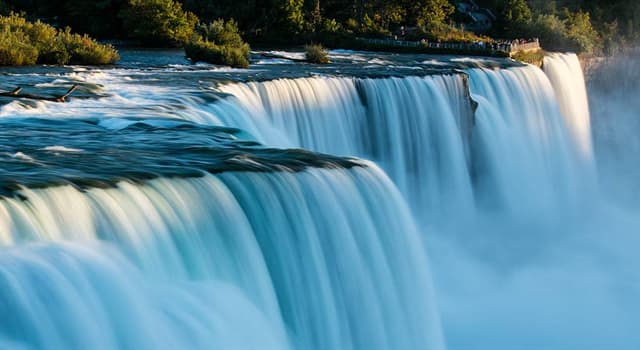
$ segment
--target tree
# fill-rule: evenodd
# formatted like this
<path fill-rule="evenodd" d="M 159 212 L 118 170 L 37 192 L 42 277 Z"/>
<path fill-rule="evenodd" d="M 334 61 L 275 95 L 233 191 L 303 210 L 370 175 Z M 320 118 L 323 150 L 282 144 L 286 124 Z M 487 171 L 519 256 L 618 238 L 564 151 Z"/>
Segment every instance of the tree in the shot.
<path fill-rule="evenodd" d="M 416 24 L 421 27 L 428 29 L 436 28 L 440 28 L 444 26 L 449 16 L 454 13 L 455 9 L 447 0 L 423 0 L 418 3 L 419 7 L 417 13 L 416 20 Z"/>
<path fill-rule="evenodd" d="M 594 50 L 600 48 L 599 42 L 600 42 L 598 34 L 592 25 L 589 13 L 580 11 L 573 13 L 565 9 L 565 14 L 567 26 L 567 31 L 569 39 L 573 42 L 576 47 L 576 50 L 580 52 L 594 52 Z"/>
<path fill-rule="evenodd" d="M 183 46 L 192 36 L 198 19 L 193 13 L 183 10 L 181 4 L 171 0 L 129 0 L 128 5 L 122 10 L 120 15 L 123 20 L 124 27 L 129 37 L 140 40 L 144 45 L 153 46 Z"/>
<path fill-rule="evenodd" d="M 526 0 L 508 0 L 503 11 L 504 31 L 507 35 L 513 36 L 517 36 L 523 32 L 530 25 L 532 18 L 532 12 L 527 3 Z"/>
<path fill-rule="evenodd" d="M 247 68 L 249 65 L 250 47 L 241 37 L 237 24 L 233 19 L 226 21 L 219 19 L 207 25 L 199 25 L 192 39 L 185 47 L 185 54 L 193 61 L 201 61 L 216 64 L 226 65 L 239 68 Z"/>
<path fill-rule="evenodd" d="M 300 33 L 304 31 L 305 27 L 305 22 L 303 10 L 304 0 L 283 0 L 280 7 L 281 17 L 280 25 L 280 29 L 292 33 Z"/>

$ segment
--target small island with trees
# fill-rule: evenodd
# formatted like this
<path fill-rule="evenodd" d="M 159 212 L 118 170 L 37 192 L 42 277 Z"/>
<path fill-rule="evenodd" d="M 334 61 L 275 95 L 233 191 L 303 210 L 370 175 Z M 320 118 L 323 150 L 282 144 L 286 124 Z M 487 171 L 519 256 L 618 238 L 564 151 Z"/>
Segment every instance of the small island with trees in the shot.
<path fill-rule="evenodd" d="M 597 1 L 495 0 L 385 0 L 278 0 L 241 2 L 225 0 L 206 1 L 186 0 L 108 0 L 93 2 L 77 0 L 0 0 L 0 65 L 67 64 L 103 65 L 115 63 L 119 57 L 115 47 L 100 41 L 126 42 L 143 47 L 182 47 L 190 60 L 242 68 L 249 67 L 250 45 L 264 47 L 306 47 L 306 61 L 320 64 L 329 62 L 325 47 L 350 49 L 420 53 L 509 56 L 522 61 L 536 61 L 544 54 L 540 47 L 552 51 L 571 51 L 586 55 L 610 55 L 636 44 L 640 34 L 640 2 L 629 0 Z"/>

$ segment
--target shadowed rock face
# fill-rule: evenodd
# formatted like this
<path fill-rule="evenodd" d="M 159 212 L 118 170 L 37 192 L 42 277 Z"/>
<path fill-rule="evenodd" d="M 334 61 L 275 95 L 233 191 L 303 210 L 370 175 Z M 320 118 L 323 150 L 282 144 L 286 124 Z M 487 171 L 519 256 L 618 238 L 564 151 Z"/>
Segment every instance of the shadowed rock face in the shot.
<path fill-rule="evenodd" d="M 167 177 L 186 177 L 201 176 L 206 173 L 218 173 L 226 171 L 249 171 L 258 172 L 287 171 L 296 172 L 309 167 L 350 167 L 361 165 L 357 160 L 326 155 L 295 149 L 286 150 L 266 148 L 253 141 L 241 140 L 239 130 L 229 128 L 196 126 L 188 123 L 166 127 L 151 126 L 140 122 L 134 122 L 126 128 L 118 130 L 107 130 L 89 120 L 65 121 L 56 121 L 41 119 L 23 119 L 4 124 L 0 131 L 0 161 L 4 165 L 0 171 L 0 195 L 7 196 L 21 186 L 40 187 L 70 183 L 80 187 L 107 187 L 122 179 L 136 182 L 162 176 Z"/>

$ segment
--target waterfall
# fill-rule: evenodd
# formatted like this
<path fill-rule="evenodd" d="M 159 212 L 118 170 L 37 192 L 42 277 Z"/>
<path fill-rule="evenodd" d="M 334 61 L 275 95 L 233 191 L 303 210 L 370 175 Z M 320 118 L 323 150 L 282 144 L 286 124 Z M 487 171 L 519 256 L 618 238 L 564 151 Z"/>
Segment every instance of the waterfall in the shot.
<path fill-rule="evenodd" d="M 592 161 L 593 156 L 589 106 L 584 78 L 581 66 L 577 56 L 574 54 L 550 54 L 545 57 L 543 66 L 544 70 L 552 85 L 556 96 L 559 102 L 561 110 L 574 140 L 577 145 L 582 157 L 588 162 Z"/>
<path fill-rule="evenodd" d="M 233 101 L 243 107 L 233 109 L 234 117 L 229 117 L 227 113 L 217 114 L 217 118 L 228 121 L 234 127 L 235 110 L 242 109 L 246 111 L 245 118 L 250 118 L 256 124 L 270 124 L 257 135 L 257 139 L 268 144 L 286 144 L 331 154 L 356 156 L 374 160 L 387 172 L 422 217 L 440 217 L 446 213 L 467 212 L 473 207 L 473 197 L 468 170 L 468 136 L 471 131 L 472 113 L 464 74 L 417 77 L 391 78 L 378 79 L 360 78 L 317 77 L 222 85 L 219 89 L 232 96 Z"/>
<path fill-rule="evenodd" d="M 635 349 L 640 342 L 637 331 L 640 260 L 637 256 L 637 209 L 610 206 L 598 193 L 593 153 L 603 151 L 591 143 L 589 111 L 582 74 L 575 55 L 553 54 L 544 61 L 544 70 L 503 60 L 452 59 L 411 71 L 438 74 L 413 76 L 408 72 L 338 65 L 319 68 L 292 63 L 269 70 L 262 66 L 248 72 L 218 71 L 211 67 L 90 70 L 57 76 L 95 88 L 101 95 L 90 100 L 78 98 L 64 104 L 16 101 L 0 106 L 0 279 L 0 348 L 5 349 L 340 349 L 445 349 L 497 349 L 529 348 L 550 349 Z M 623 93 L 594 118 L 607 118 L 607 112 L 624 109 L 635 90 Z M 622 120 L 615 135 L 632 136 L 634 114 L 629 112 Z M 628 151 L 635 144 L 612 136 Z M 634 181 L 625 170 L 612 177 Z M 638 168 L 633 162 L 610 170 Z M 630 191 L 627 182 L 619 182 L 620 191 Z M 374 79 L 371 69 L 382 71 Z"/>
<path fill-rule="evenodd" d="M 326 77 L 317 77 L 222 85 L 219 89 L 233 97 L 226 102 L 236 106 L 232 113 L 236 119 L 238 110 L 246 111 L 243 119 L 251 119 L 251 124 L 270 125 L 255 137 L 266 143 L 286 144 L 332 154 L 356 156 L 374 160 L 387 172 L 411 204 L 416 214 L 427 222 L 457 214 L 473 213 L 475 205 L 527 210 L 536 208 L 554 211 L 546 204 L 553 203 L 562 206 L 580 202 L 581 194 L 592 185 L 593 173 L 592 162 L 577 157 L 586 142 L 571 143 L 571 135 L 582 133 L 583 123 L 570 120 L 585 120 L 582 109 L 565 107 L 583 103 L 578 97 L 557 98 L 553 85 L 541 70 L 533 66 L 496 70 L 479 68 L 467 70 L 468 80 L 463 74 L 378 79 Z M 234 120 L 219 108 L 217 118 L 234 126 Z M 469 94 L 478 104 L 474 121 L 473 108 Z M 518 204 L 524 201 L 532 205 L 526 208 Z M 590 135 L 581 135 L 582 140 L 590 140 Z M 568 83 L 583 86 L 576 80 Z M 585 179 L 576 182 L 578 175 Z M 551 60 L 546 66 L 553 67 Z"/>
<path fill-rule="evenodd" d="M 477 184 L 476 189 L 481 193 L 486 205 L 499 207 L 505 210 L 522 210 L 523 215 L 532 209 L 550 212 L 575 205 L 584 198 L 583 193 L 592 184 L 588 179 L 592 177 L 591 170 L 579 162 L 576 146 L 571 142 L 570 129 L 566 124 L 551 84 L 543 72 L 535 66 L 503 70 L 472 69 L 468 71 L 472 97 L 478 102 L 474 134 L 473 161 Z"/>
<path fill-rule="evenodd" d="M 0 294 L 1 301 L 0 344 L 4 349 L 117 348 L 156 349 L 199 348 L 340 349 L 441 349 L 443 342 L 424 249 L 405 204 L 388 178 L 372 164 L 364 168 L 262 173 L 230 172 L 189 179 L 158 178 L 139 185 L 122 180 L 115 188 L 91 188 L 81 191 L 71 186 L 18 190 L 15 197 L 0 199 Z"/>

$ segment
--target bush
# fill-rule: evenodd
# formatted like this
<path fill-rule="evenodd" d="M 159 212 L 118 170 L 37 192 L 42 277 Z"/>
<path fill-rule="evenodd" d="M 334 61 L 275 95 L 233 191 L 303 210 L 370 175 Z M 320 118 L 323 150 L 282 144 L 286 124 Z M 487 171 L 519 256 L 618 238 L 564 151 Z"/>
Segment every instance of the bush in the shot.
<path fill-rule="evenodd" d="M 38 52 L 36 48 L 26 42 L 24 37 L 21 33 L 7 32 L 3 31 L 0 35 L 0 65 L 4 66 L 9 65 L 32 65 L 36 63 L 38 56 Z"/>
<path fill-rule="evenodd" d="M 240 34 L 237 23 L 233 19 L 226 21 L 219 19 L 207 24 L 201 24 L 196 27 L 196 34 L 206 41 L 210 41 L 222 45 L 227 45 L 237 47 L 244 45 L 245 43 Z"/>
<path fill-rule="evenodd" d="M 86 35 L 75 34 L 71 33 L 69 27 L 59 33 L 59 40 L 66 49 L 66 53 L 70 64 L 82 64 L 99 65 L 112 63 L 118 60 L 119 56 L 116 50 L 109 45 L 103 45 L 99 44 L 94 40 Z"/>
<path fill-rule="evenodd" d="M 128 5 L 121 11 L 120 16 L 123 20 L 124 28 L 130 38 L 136 39 L 140 40 L 142 45 L 168 47 L 166 46 L 180 47 L 187 43 L 193 35 L 198 19 L 193 13 L 183 10 L 181 4 L 172 0 L 129 0 Z"/>
<path fill-rule="evenodd" d="M 248 59 L 249 53 L 249 45 L 245 44 L 239 47 L 236 47 L 228 45 L 218 45 L 210 41 L 206 41 L 199 39 L 201 40 L 195 40 L 185 45 L 185 52 L 187 57 L 193 61 L 196 62 L 200 61 L 215 64 L 226 65 L 236 68 L 247 68 L 249 65 Z"/>
<path fill-rule="evenodd" d="M 71 33 L 69 28 L 61 31 L 39 21 L 33 23 L 25 20 L 22 16 L 14 14 L 7 16 L 0 16 L 0 65 L 60 64 L 87 64 L 96 65 L 113 63 L 120 58 L 117 52 L 111 45 L 102 45 L 89 37 Z"/>
<path fill-rule="evenodd" d="M 202 24 L 197 27 L 194 35 L 190 42 L 185 45 L 185 53 L 188 58 L 195 62 L 199 61 L 222 65 L 226 65 L 237 68 L 247 68 L 249 65 L 250 47 L 242 38 L 239 32 L 237 24 L 234 20 L 225 21 L 221 19 L 218 19 L 209 24 Z"/>
<path fill-rule="evenodd" d="M 330 63 L 328 52 L 321 45 L 317 44 L 313 44 L 305 46 L 305 56 L 307 61 L 311 63 L 320 64 L 326 64 Z"/>

